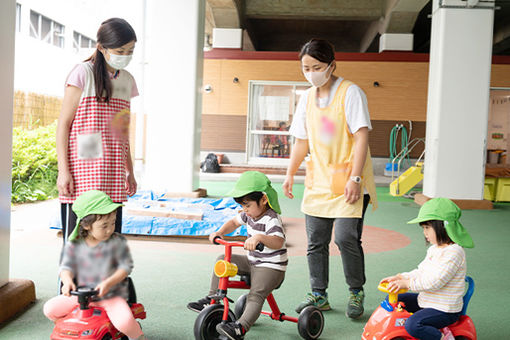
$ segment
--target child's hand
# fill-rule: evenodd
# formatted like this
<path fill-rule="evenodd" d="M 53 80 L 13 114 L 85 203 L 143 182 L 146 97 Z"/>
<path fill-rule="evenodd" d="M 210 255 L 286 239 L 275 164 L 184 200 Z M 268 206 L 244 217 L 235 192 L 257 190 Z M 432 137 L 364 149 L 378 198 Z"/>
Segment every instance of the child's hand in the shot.
<path fill-rule="evenodd" d="M 403 277 L 398 274 L 393 276 L 387 277 L 382 279 L 379 284 L 385 283 L 389 283 L 400 279 L 403 279 Z"/>
<path fill-rule="evenodd" d="M 99 291 L 98 297 L 102 297 L 108 293 L 111 287 L 111 283 L 107 280 L 104 280 L 95 287 L 96 288 L 94 289 Z"/>
<path fill-rule="evenodd" d="M 63 284 L 61 289 L 62 295 L 69 296 L 70 296 L 70 292 L 76 290 L 76 286 L 72 280 L 68 281 L 67 280 L 63 280 L 62 282 Z"/>
<path fill-rule="evenodd" d="M 223 238 L 223 235 L 221 233 L 217 232 L 214 232 L 209 235 L 209 241 L 212 243 L 214 243 L 214 239 L 217 237 Z"/>
<path fill-rule="evenodd" d="M 255 235 L 245 240 L 244 245 L 244 249 L 252 251 L 256 249 L 256 247 L 261 241 L 258 236 L 260 235 Z"/>
<path fill-rule="evenodd" d="M 409 279 L 399 279 L 389 282 L 387 288 L 389 292 L 395 293 L 401 289 L 409 289 Z"/>

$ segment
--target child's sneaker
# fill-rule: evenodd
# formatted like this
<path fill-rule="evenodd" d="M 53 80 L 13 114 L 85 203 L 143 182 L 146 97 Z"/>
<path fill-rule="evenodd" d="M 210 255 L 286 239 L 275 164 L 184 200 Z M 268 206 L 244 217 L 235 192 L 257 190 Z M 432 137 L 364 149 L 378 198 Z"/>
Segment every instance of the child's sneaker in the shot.
<path fill-rule="evenodd" d="M 221 322 L 221 323 L 217 324 L 216 329 L 220 335 L 224 335 L 225 336 L 230 340 L 240 340 L 244 339 L 244 335 L 246 334 L 246 330 L 244 328 L 240 323 L 236 322 L 229 322 L 225 323 Z"/>
<path fill-rule="evenodd" d="M 440 330 L 442 334 L 441 340 L 455 340 L 455 338 L 452 333 L 450 329 L 447 327 L 445 327 Z"/>
<path fill-rule="evenodd" d="M 347 308 L 346 313 L 347 316 L 352 319 L 356 319 L 362 316 L 364 312 L 363 301 L 364 303 L 364 292 L 363 290 L 360 290 L 356 291 L 350 291 L 350 296 Z"/>
<path fill-rule="evenodd" d="M 187 308 L 193 311 L 200 313 L 203 309 L 209 305 L 210 305 L 211 299 L 209 296 L 207 296 L 195 302 L 192 302 L 188 303 Z"/>
<path fill-rule="evenodd" d="M 310 306 L 315 306 L 321 310 L 322 311 L 332 310 L 328 301 L 327 294 L 325 295 L 321 295 L 317 293 L 313 292 L 314 293 L 307 293 L 307 294 L 304 301 L 295 309 L 297 313 L 300 313 L 305 307 Z"/>

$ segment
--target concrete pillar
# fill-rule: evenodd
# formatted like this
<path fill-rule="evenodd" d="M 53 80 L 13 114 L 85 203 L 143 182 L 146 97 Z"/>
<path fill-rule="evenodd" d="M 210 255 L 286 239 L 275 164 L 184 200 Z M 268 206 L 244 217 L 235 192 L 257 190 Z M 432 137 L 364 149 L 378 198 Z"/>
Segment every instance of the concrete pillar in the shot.
<path fill-rule="evenodd" d="M 0 170 L 0 287 L 6 284 L 9 279 L 10 226 L 11 177 L 12 157 L 12 127 L 14 84 L 15 19 L 16 7 L 16 0 L 5 0 L 0 2 L 0 49 L 2 52 L 2 70 L 0 80 L 0 117 L 2 124 L 0 124 Z"/>
<path fill-rule="evenodd" d="M 481 200 L 483 196 L 488 115 L 493 27 L 493 3 L 482 3 L 485 8 L 467 8 L 465 2 L 450 0 L 434 0 L 433 6 L 426 133 L 426 150 L 423 195 L 430 197 L 445 197 L 464 200 Z M 471 5 L 478 1 L 467 1 Z"/>
<path fill-rule="evenodd" d="M 146 97 L 145 106 L 147 107 L 146 162 L 144 179 L 142 183 L 143 187 L 160 191 L 187 192 L 197 189 L 198 185 L 201 115 L 201 93 L 203 66 L 204 29 L 205 15 L 205 0 L 174 1 L 155 0 L 147 2 L 146 35 L 146 58 L 147 62 L 145 82 L 146 86 Z"/>

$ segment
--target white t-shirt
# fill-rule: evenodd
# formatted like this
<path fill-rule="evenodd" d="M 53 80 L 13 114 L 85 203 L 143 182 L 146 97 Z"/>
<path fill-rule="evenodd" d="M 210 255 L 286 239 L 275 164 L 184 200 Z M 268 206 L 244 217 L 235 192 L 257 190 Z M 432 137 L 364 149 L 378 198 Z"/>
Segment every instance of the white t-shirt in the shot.
<path fill-rule="evenodd" d="M 370 130 L 372 130 L 366 96 L 359 86 L 352 84 L 347 90 L 345 101 L 345 111 L 346 121 L 350 132 L 354 133 L 363 127 L 367 127 Z M 301 139 L 308 139 L 306 124 L 306 111 L 308 98 L 311 87 L 301 96 L 295 111 L 292 124 L 289 130 L 290 134 L 295 137 Z M 319 98 L 317 102 L 320 108 L 326 107 L 331 103 L 336 92 L 343 78 L 339 77 L 331 87 L 328 98 Z"/>

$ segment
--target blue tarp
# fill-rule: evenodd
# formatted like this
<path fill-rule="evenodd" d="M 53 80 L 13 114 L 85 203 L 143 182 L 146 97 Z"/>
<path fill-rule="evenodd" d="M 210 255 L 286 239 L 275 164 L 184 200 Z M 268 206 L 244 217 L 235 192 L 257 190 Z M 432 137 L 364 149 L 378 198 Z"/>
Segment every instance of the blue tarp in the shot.
<path fill-rule="evenodd" d="M 231 198 L 221 198 L 217 199 L 205 198 L 178 198 L 162 199 L 163 194 L 159 195 L 151 191 L 141 191 L 130 197 L 123 210 L 122 233 L 128 234 L 147 235 L 175 235 L 206 236 L 217 230 L 227 221 L 233 218 L 242 207 Z M 203 216 L 202 220 L 194 220 L 160 217 L 140 216 L 127 214 L 127 210 L 131 207 L 142 208 L 157 205 L 158 202 L 165 202 L 180 212 L 196 212 L 198 208 L 203 212 Z M 247 231 L 244 225 L 227 236 L 247 236 Z M 61 229 L 60 219 L 56 218 L 53 222 L 51 228 Z"/>

